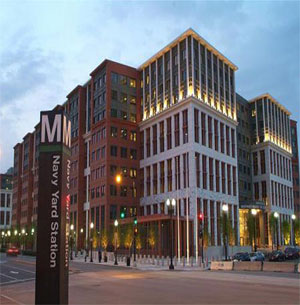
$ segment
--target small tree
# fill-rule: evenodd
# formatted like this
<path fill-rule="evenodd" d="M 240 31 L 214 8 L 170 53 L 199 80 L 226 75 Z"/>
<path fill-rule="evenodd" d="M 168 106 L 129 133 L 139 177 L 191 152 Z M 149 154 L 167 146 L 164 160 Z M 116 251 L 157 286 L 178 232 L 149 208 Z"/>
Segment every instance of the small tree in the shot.
<path fill-rule="evenodd" d="M 236 230 L 230 226 L 229 229 L 229 245 L 233 247 L 234 245 L 235 247 L 236 241 Z"/>
<path fill-rule="evenodd" d="M 151 250 L 153 251 L 157 241 L 157 232 L 156 227 L 151 226 L 149 233 L 148 240 Z"/>
<path fill-rule="evenodd" d="M 101 238 L 101 242 L 100 240 L 101 246 L 103 248 L 104 252 L 104 257 L 106 257 L 106 253 L 109 241 L 108 234 L 107 230 L 105 229 L 102 230 Z"/>
<path fill-rule="evenodd" d="M 300 219 L 296 219 L 294 222 L 294 227 L 293 225 L 295 239 L 295 243 L 299 246 L 300 246 Z"/>
<path fill-rule="evenodd" d="M 96 249 L 98 245 L 98 234 L 96 230 L 94 228 L 92 236 L 92 243 L 93 249 Z"/>
<path fill-rule="evenodd" d="M 136 248 L 138 251 L 140 255 L 140 252 L 142 248 L 142 239 L 139 233 L 136 238 Z"/>
<path fill-rule="evenodd" d="M 249 243 L 252 247 L 253 245 L 254 239 L 255 223 L 255 219 L 253 215 L 251 214 L 251 210 L 249 210 L 247 216 L 247 221 L 246 219 L 247 224 L 248 240 Z"/>
<path fill-rule="evenodd" d="M 204 226 L 203 233 L 203 244 L 204 248 L 206 248 L 210 245 L 211 241 L 211 237 L 208 231 L 208 227 L 206 226 Z"/>
<path fill-rule="evenodd" d="M 284 239 L 285 246 L 286 245 L 288 245 L 290 241 L 291 224 L 287 220 L 283 220 L 282 225 L 282 231 Z"/>
<path fill-rule="evenodd" d="M 130 255 L 130 251 L 133 241 L 133 228 L 132 224 L 128 224 L 124 229 L 125 233 L 124 238 L 124 246 L 129 252 L 129 257 Z"/>

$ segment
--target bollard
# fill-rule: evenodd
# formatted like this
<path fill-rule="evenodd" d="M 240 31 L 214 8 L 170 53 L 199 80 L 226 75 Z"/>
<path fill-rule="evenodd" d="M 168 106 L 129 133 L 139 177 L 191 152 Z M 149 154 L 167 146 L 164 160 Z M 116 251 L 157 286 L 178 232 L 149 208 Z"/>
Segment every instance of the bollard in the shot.
<path fill-rule="evenodd" d="M 191 257 L 191 267 L 193 267 L 194 261 L 194 257 Z"/>
<path fill-rule="evenodd" d="M 206 269 L 208 266 L 208 257 L 206 257 Z"/>
<path fill-rule="evenodd" d="M 185 267 L 185 257 L 183 257 L 183 267 Z"/>

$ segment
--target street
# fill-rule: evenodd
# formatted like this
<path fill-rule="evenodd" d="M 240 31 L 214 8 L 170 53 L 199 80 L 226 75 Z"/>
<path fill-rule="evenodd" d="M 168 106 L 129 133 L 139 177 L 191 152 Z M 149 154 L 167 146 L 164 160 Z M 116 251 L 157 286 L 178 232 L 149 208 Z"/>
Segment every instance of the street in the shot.
<path fill-rule="evenodd" d="M 76 304 L 299 304 L 299 274 L 251 272 L 177 271 L 142 271 L 130 268 L 98 265 L 88 263 L 70 262 L 70 277 L 69 304 Z M 23 257 L 7 257 L 1 255 L 1 304 L 34 304 L 35 278 L 35 258 Z"/>

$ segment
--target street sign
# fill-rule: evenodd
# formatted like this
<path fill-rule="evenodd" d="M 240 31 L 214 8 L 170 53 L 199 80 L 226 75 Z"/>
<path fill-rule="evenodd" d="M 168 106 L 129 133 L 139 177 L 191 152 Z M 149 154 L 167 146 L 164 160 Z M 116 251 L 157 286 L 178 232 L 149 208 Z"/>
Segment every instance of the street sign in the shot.
<path fill-rule="evenodd" d="M 68 304 L 68 282 L 69 260 L 69 233 L 70 197 L 69 193 L 70 171 L 71 124 L 62 107 L 56 107 L 55 111 L 49 111 L 41 112 L 40 126 L 41 132 L 39 151 L 39 171 L 38 204 L 37 239 L 36 278 L 35 304 Z"/>

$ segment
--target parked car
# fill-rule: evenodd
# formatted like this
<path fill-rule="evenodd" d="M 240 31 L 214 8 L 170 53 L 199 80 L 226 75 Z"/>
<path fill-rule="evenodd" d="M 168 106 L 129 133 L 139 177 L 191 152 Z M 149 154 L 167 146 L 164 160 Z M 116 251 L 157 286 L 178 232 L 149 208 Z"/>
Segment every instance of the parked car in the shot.
<path fill-rule="evenodd" d="M 250 261 L 250 256 L 248 252 L 244 252 L 242 253 L 236 253 L 233 257 L 233 261 Z"/>
<path fill-rule="evenodd" d="M 284 250 L 285 258 L 288 259 L 298 259 L 299 257 L 299 252 L 297 248 L 292 247 L 288 247 Z"/>
<path fill-rule="evenodd" d="M 253 261 L 264 261 L 265 259 L 265 257 L 263 253 L 261 252 L 253 252 L 251 253 L 250 254 L 250 260 Z"/>
<path fill-rule="evenodd" d="M 7 256 L 17 256 L 19 253 L 20 255 L 20 253 L 19 249 L 13 246 L 7 250 L 6 253 Z"/>
<path fill-rule="evenodd" d="M 284 252 L 283 252 L 280 250 L 275 250 L 274 252 L 273 250 L 269 257 L 269 261 L 283 261 L 285 260 L 285 256 Z"/>

